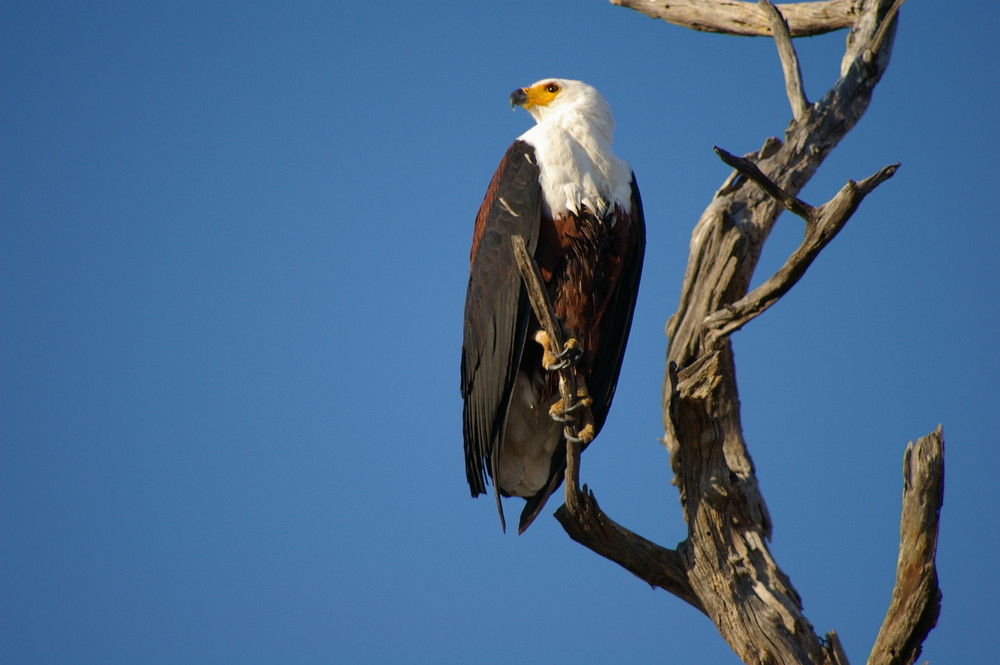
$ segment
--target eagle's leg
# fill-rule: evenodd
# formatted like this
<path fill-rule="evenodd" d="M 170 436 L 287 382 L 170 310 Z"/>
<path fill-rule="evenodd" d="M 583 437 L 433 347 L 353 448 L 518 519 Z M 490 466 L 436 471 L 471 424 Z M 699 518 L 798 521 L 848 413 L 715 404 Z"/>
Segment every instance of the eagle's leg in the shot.
<path fill-rule="evenodd" d="M 583 354 L 577 338 L 570 337 L 565 341 L 563 350 L 557 352 L 553 352 L 551 341 L 547 333 L 541 329 L 536 332 L 534 340 L 543 347 L 542 365 L 548 371 L 557 371 L 575 365 Z"/>

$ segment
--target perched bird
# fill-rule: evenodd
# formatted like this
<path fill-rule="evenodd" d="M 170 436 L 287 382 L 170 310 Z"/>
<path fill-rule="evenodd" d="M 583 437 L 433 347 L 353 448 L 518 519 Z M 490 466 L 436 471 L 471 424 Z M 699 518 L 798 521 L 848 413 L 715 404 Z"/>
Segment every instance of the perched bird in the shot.
<path fill-rule="evenodd" d="M 614 395 L 636 301 L 645 244 L 645 225 L 639 191 L 630 166 L 611 152 L 614 122 L 607 102 L 593 87 L 575 80 L 545 79 L 510 94 L 511 105 L 525 108 L 537 123 L 510 146 L 497 168 L 475 221 L 465 313 L 461 371 L 464 445 L 467 477 L 473 498 L 486 492 L 487 476 L 493 481 L 502 528 L 505 524 L 500 495 L 526 498 L 519 525 L 519 534 L 528 527 L 563 480 L 566 465 L 563 423 L 557 376 L 551 367 L 564 358 L 573 361 L 581 403 L 590 409 L 579 436 L 585 446 L 602 428 Z M 572 349 L 552 349 L 531 308 L 511 247 L 511 236 L 521 234 L 538 265 L 550 299 Z"/>

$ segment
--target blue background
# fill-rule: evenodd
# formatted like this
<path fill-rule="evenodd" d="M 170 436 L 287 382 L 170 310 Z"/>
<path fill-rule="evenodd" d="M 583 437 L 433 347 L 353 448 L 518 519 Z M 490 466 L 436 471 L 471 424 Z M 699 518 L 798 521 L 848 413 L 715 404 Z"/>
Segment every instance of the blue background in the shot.
<path fill-rule="evenodd" d="M 738 662 L 705 616 L 570 541 L 547 514 L 522 537 L 501 534 L 491 498 L 470 501 L 463 472 L 458 367 L 471 223 L 499 157 L 532 120 L 506 105 L 510 90 L 550 75 L 587 80 L 605 93 L 619 122 L 615 148 L 637 171 L 649 226 L 646 270 L 615 406 L 601 436 L 584 457 L 582 474 L 612 518 L 662 544 L 673 547 L 686 534 L 661 437 L 660 398 L 667 318 L 676 307 L 692 226 L 728 172 L 710 146 L 745 154 L 783 131 L 790 114 L 772 41 L 695 33 L 598 1 L 496 3 L 2 2 L 0 17 L 0 661 L 6 663 L 475 663 Z M 998 528 L 996 491 L 997 243 L 995 175 L 999 8 L 995 3 L 905 4 L 890 67 L 861 123 L 834 152 L 801 196 L 821 204 L 844 184 L 900 160 L 900 172 L 876 190 L 790 294 L 735 336 L 745 432 L 775 524 L 773 552 L 803 597 L 806 614 L 820 633 L 837 629 L 853 663 L 865 662 L 894 584 L 904 444 L 945 424 L 947 478 L 939 554 L 943 614 L 922 655 L 932 662 L 989 663 L 996 617 Z M 837 77 L 845 32 L 797 41 L 808 94 L 817 100 Z M 769 243 L 756 280 L 767 277 L 800 242 L 802 221 L 786 214 Z"/>

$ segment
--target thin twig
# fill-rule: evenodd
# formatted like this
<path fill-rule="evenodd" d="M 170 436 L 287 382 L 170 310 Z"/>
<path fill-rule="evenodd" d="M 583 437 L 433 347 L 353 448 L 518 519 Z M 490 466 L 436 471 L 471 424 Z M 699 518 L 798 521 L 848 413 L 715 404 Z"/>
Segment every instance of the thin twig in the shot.
<path fill-rule="evenodd" d="M 528 252 L 523 237 L 515 235 L 510 238 L 515 258 L 524 283 L 534 312 L 542 328 L 547 334 L 553 348 L 562 349 L 564 343 L 561 326 L 557 323 L 557 318 L 544 288 L 537 264 Z"/>
<path fill-rule="evenodd" d="M 878 29 L 869 46 L 864 52 L 863 59 L 866 64 L 870 64 L 880 49 L 887 35 L 888 31 L 895 19 L 901 6 L 905 0 L 896 0 L 880 23 Z"/>
<path fill-rule="evenodd" d="M 798 57 L 793 45 L 789 27 L 784 17 L 777 7 L 768 0 L 759 0 L 758 5 L 768 18 L 781 63 L 785 81 L 786 93 L 792 108 L 793 116 L 796 120 L 802 119 L 808 111 L 810 106 L 805 94 Z"/>
<path fill-rule="evenodd" d="M 778 201 L 786 209 L 801 217 L 810 222 L 815 212 L 813 207 L 786 192 L 763 173 L 753 161 L 745 158 L 736 156 L 715 145 L 713 149 L 722 161 L 743 174 L 756 183 L 767 193 Z"/>
<path fill-rule="evenodd" d="M 517 264 L 527 291 L 528 297 L 536 317 L 549 338 L 550 347 L 554 349 L 565 349 L 565 343 L 562 332 L 550 300 L 544 288 L 538 266 L 528 252 L 523 237 L 514 234 L 511 238 L 512 247 Z M 566 502 L 574 507 L 578 506 L 579 494 L 579 460 L 581 449 L 578 434 L 579 412 L 574 408 L 577 399 L 575 371 L 571 365 L 559 370 L 559 391 L 565 413 L 576 413 L 573 421 L 564 427 L 564 434 L 567 444 L 566 486 L 565 490 Z"/>

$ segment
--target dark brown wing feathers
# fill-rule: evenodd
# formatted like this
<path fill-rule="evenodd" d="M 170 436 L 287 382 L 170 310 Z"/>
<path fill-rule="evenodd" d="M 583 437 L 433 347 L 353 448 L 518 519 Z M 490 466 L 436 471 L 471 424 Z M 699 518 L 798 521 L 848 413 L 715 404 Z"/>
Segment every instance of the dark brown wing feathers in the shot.
<path fill-rule="evenodd" d="M 617 233 L 614 237 L 618 238 L 624 251 L 619 265 L 615 266 L 619 273 L 611 288 L 607 304 L 597 324 L 600 334 L 600 350 L 595 354 L 588 379 L 588 388 L 594 401 L 592 408 L 596 430 L 600 430 L 607 416 L 615 392 L 634 312 L 643 262 L 645 245 L 645 225 L 641 200 L 636 181 L 633 174 L 631 212 L 626 224 L 616 224 Z"/>
<path fill-rule="evenodd" d="M 530 308 L 514 259 L 509 237 L 515 234 L 523 235 L 530 252 L 535 248 L 539 226 L 541 190 L 539 182 L 539 172 L 532 147 L 518 140 L 509 148 L 494 175 L 476 220 L 470 264 L 470 276 L 466 302 L 461 374 L 461 389 L 464 400 L 463 422 L 467 476 L 472 496 L 486 492 L 486 475 L 493 477 L 511 391 L 521 357 L 530 316 Z"/>

